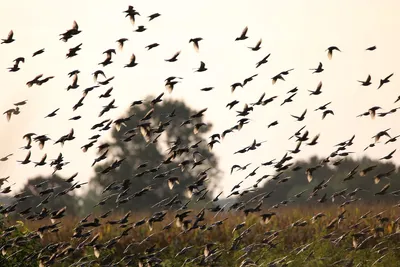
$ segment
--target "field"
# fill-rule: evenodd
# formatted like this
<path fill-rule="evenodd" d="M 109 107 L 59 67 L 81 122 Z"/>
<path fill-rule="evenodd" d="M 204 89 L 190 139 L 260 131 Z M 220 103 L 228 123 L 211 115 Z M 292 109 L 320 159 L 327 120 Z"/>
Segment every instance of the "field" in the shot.
<path fill-rule="evenodd" d="M 281 207 L 275 210 L 265 211 L 246 215 L 242 212 L 221 212 L 214 219 L 215 213 L 207 211 L 198 228 L 185 232 L 174 221 L 176 212 L 170 211 L 162 222 L 156 223 L 151 231 L 147 222 L 139 226 L 133 224 L 145 218 L 149 218 L 152 214 L 131 214 L 127 224 L 110 224 L 106 221 L 120 220 L 123 214 L 101 219 L 101 226 L 94 228 L 89 235 L 79 238 L 71 238 L 78 223 L 77 219 L 72 217 L 63 217 L 57 232 L 44 232 L 43 239 L 32 238 L 29 245 L 19 245 L 15 237 L 29 234 L 45 224 L 52 224 L 48 219 L 40 221 L 17 223 L 10 218 L 3 218 L 3 228 L 18 224 L 16 231 L 3 231 L 1 266 L 15 266 L 22 262 L 22 266 L 38 266 L 39 262 L 29 257 L 31 252 L 40 250 L 42 258 L 47 260 L 53 256 L 56 260 L 55 266 L 71 266 L 72 261 L 77 263 L 73 266 L 139 266 L 182 266 L 185 262 L 185 266 L 398 266 L 399 259 L 398 246 L 400 228 L 397 222 L 398 208 L 385 203 L 370 205 L 357 203 L 351 204 L 344 209 L 329 204 L 322 206 L 301 206 Z M 261 224 L 260 214 L 277 212 L 267 224 Z M 133 228 L 113 244 L 108 240 L 113 240 L 132 225 Z M 184 219 L 192 219 L 192 225 L 199 211 L 193 211 Z M 59 242 L 69 242 L 51 250 L 48 245 L 53 245 Z M 95 246 L 88 242 L 98 233 L 99 237 Z M 313 221 L 312 217 L 321 211 L 325 215 Z M 242 222 L 246 222 L 242 228 L 233 233 L 233 229 Z M 11 247 L 4 247 L 5 241 L 14 239 Z M 206 244 L 213 244 L 208 247 L 210 254 L 204 258 Z M 222 225 L 207 228 L 217 221 L 223 221 Z M 177 255 L 184 247 L 191 247 L 184 253 Z M 94 247 L 100 250 L 100 255 L 95 256 Z M 172 222 L 171 228 L 162 230 Z M 88 221 L 93 221 L 93 217 L 89 217 Z"/>

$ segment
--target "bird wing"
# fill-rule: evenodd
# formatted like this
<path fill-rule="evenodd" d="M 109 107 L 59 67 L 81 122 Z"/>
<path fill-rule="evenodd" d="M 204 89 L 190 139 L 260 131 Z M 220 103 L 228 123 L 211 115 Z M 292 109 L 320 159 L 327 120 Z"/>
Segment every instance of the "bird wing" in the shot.
<path fill-rule="evenodd" d="M 37 81 L 38 80 L 44 75 L 42 74 L 40 74 L 36 76 L 33 80 L 33 81 Z"/>
<path fill-rule="evenodd" d="M 198 42 L 200 41 L 196 40 L 193 40 L 193 44 L 195 51 L 197 51 L 198 53 L 199 49 L 199 43 Z"/>
<path fill-rule="evenodd" d="M 179 51 L 175 53 L 171 59 L 176 59 L 179 55 L 181 51 Z"/>
<path fill-rule="evenodd" d="M 246 36 L 248 29 L 247 25 L 243 30 L 240 37 L 242 37 Z"/>
<path fill-rule="evenodd" d="M 29 151 L 24 161 L 28 161 L 30 159 L 31 155 L 31 151 Z"/>
<path fill-rule="evenodd" d="M 392 74 L 391 74 L 384 79 L 387 80 L 391 78 L 394 74 L 393 72 Z"/>
<path fill-rule="evenodd" d="M 332 50 L 328 50 L 328 58 L 331 59 L 332 59 Z"/>
<path fill-rule="evenodd" d="M 320 81 L 317 87 L 316 91 L 320 91 L 322 87 L 322 81 Z"/>
<path fill-rule="evenodd" d="M 77 30 L 78 30 L 79 27 L 76 21 L 74 21 L 72 27 L 72 29 Z"/>
<path fill-rule="evenodd" d="M 13 112 L 4 112 L 8 115 L 6 115 L 7 117 L 7 121 L 10 121 L 12 113 Z"/>
<path fill-rule="evenodd" d="M 134 53 L 132 53 L 130 60 L 132 64 L 136 62 L 135 61 L 136 57 Z"/>

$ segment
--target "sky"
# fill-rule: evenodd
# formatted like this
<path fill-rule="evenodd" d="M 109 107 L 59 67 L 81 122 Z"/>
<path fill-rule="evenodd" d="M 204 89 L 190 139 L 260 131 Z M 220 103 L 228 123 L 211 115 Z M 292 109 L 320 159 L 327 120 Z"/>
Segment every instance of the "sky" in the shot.
<path fill-rule="evenodd" d="M 276 100 L 264 107 L 258 108 L 250 115 L 251 123 L 238 132 L 228 136 L 213 149 L 219 159 L 220 169 L 225 172 L 220 186 L 228 190 L 246 176 L 246 171 L 229 175 L 231 165 L 251 163 L 253 168 L 268 160 L 282 157 L 287 150 L 294 149 L 296 144 L 287 138 L 306 124 L 311 136 L 320 134 L 318 146 L 304 147 L 296 159 L 305 159 L 316 154 L 324 157 L 333 151 L 333 145 L 357 135 L 352 149 L 355 157 L 369 156 L 376 159 L 384 156 L 396 148 L 396 143 L 388 145 L 380 144 L 364 153 L 363 149 L 372 142 L 371 136 L 389 127 L 392 135 L 400 134 L 400 127 L 397 123 L 398 113 L 373 120 L 368 117 L 355 118 L 373 106 L 381 106 L 385 112 L 400 105 L 392 104 L 400 94 L 397 70 L 400 57 L 397 52 L 400 42 L 398 35 L 400 2 L 395 0 L 382 2 L 369 0 L 340 1 L 296 0 L 278 1 L 252 0 L 246 1 L 206 0 L 194 2 L 181 0 L 125 1 L 45 1 L 0 1 L 0 38 L 6 38 L 10 29 L 14 31 L 14 43 L 0 45 L 0 78 L 2 82 L 0 106 L 2 112 L 12 108 L 17 101 L 28 100 L 27 104 L 21 107 L 21 113 L 7 122 L 5 115 L 0 119 L 0 157 L 12 153 L 10 160 L 0 163 L 0 177 L 10 176 L 15 190 L 22 187 L 30 177 L 52 174 L 49 167 L 20 166 L 16 161 L 25 159 L 26 151 L 17 148 L 26 145 L 22 137 L 26 133 L 48 134 L 52 139 L 57 139 L 74 128 L 76 139 L 62 147 L 50 144 L 40 151 L 34 144 L 31 161 L 39 161 L 45 152 L 51 160 L 61 152 L 70 163 L 59 174 L 66 177 L 79 172 L 78 181 L 87 181 L 94 175 L 90 166 L 95 156 L 94 149 L 85 154 L 79 149 L 93 133 L 86 129 L 99 121 L 98 114 L 100 106 L 115 98 L 118 108 L 109 112 L 107 118 L 117 119 L 122 116 L 132 101 L 165 92 L 165 98 L 180 99 L 196 110 L 208 107 L 204 120 L 213 123 L 212 133 L 220 132 L 233 126 L 236 122 L 235 110 L 240 110 L 245 103 L 256 102 L 264 91 L 267 97 L 278 96 Z M 81 98 L 83 89 L 95 84 L 90 73 L 102 68 L 109 78 L 114 75 L 112 98 L 101 100 L 97 98 L 108 86 L 89 94 L 82 107 L 74 112 L 71 107 Z M 105 59 L 104 50 L 117 47 L 116 39 L 128 38 L 123 50 L 113 57 L 113 64 L 103 68 L 97 64 Z M 75 19 L 82 32 L 65 43 L 59 40 L 59 35 L 71 27 Z M 180 76 L 184 78 L 171 94 L 166 93 L 163 80 L 169 76 Z M 56 77 L 42 86 L 27 87 L 25 83 L 39 74 Z M 71 80 L 66 73 L 76 69 L 80 69 L 78 90 L 65 91 Z M 253 140 L 266 141 L 259 149 L 245 154 L 232 155 L 239 149 L 251 144 Z M 133 26 L 122 12 L 131 4 L 141 14 Z M 321 112 L 313 112 L 316 108 L 330 101 L 334 116 L 321 120 Z M 231 94 L 230 85 L 255 74 L 259 75 L 247 85 Z M 297 86 L 299 90 L 292 103 L 280 107 L 287 91 Z M 14 59 L 22 55 L 26 59 L 19 72 L 11 73 L 5 68 L 12 67 Z M 290 68 L 295 68 L 285 79 L 272 86 L 271 77 Z M 69 49 L 81 43 L 82 47 L 77 56 L 69 59 L 64 58 Z M 188 40 L 195 37 L 203 37 L 198 54 Z M 334 44 L 343 52 L 334 53 L 332 61 L 328 59 L 326 49 Z M 133 52 L 139 66 L 132 68 L 123 68 Z M 377 91 L 379 80 L 394 72 L 390 82 Z M 314 90 L 321 80 L 323 84 L 321 95 L 309 96 L 308 90 Z M 365 80 L 369 73 L 372 77 L 372 86 L 362 87 L 356 80 Z M 315 75 L 308 69 L 317 67 L 319 62 L 323 62 L 324 72 Z M 249 39 L 234 42 L 247 25 Z M 306 108 L 308 112 L 303 122 L 298 122 L 289 115 L 300 115 Z M 193 69 L 198 67 L 203 60 L 209 70 L 194 74 Z M 256 69 L 255 64 L 270 53 L 269 62 Z M 182 51 L 176 63 L 164 62 L 178 51 Z M 225 105 L 235 99 L 241 101 L 234 109 L 228 110 Z M 253 46 L 262 38 L 262 48 L 257 52 L 247 48 Z M 61 108 L 56 117 L 44 119 L 46 115 L 57 108 Z M 162 15 L 149 23 L 147 16 L 157 12 Z M 144 47 L 156 41 L 159 47 L 149 51 Z M 32 59 L 32 53 L 43 48 L 46 52 Z M 134 31 L 138 25 L 143 25 L 148 29 L 141 33 Z M 80 114 L 83 118 L 75 122 L 67 119 Z M 395 163 L 400 164 L 400 150 L 393 158 Z M 280 123 L 276 127 L 267 128 L 268 124 L 276 120 Z M 261 174 L 273 173 L 273 169 L 263 168 Z M 215 87 L 209 92 L 199 91 L 205 87 Z M 373 45 L 378 48 L 374 51 L 364 50 Z M 109 136 L 103 136 L 100 140 L 105 142 Z"/>

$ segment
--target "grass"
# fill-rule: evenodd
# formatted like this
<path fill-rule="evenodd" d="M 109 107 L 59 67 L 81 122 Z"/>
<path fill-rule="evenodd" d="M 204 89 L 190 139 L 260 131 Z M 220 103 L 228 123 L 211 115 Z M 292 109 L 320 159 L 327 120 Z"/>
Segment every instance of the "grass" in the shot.
<path fill-rule="evenodd" d="M 174 212 L 169 212 L 163 222 L 155 224 L 151 232 L 147 223 L 131 230 L 128 235 L 123 237 L 112 247 L 102 250 L 100 257 L 96 258 L 93 253 L 94 249 L 87 246 L 66 256 L 60 254 L 61 248 L 57 251 L 42 251 L 41 256 L 59 253 L 53 266 L 68 266 L 85 256 L 81 263 L 92 261 L 93 266 L 107 265 L 113 261 L 113 266 L 125 256 L 125 264 L 132 254 L 132 266 L 137 266 L 139 257 L 146 255 L 145 251 L 155 244 L 155 250 L 167 247 L 156 257 L 163 260 L 160 266 L 181 266 L 186 259 L 193 259 L 203 254 L 205 244 L 214 242 L 217 249 L 215 256 L 221 254 L 214 265 L 207 263 L 203 266 L 240 266 L 243 259 L 250 258 L 262 266 L 334 266 L 370 266 L 383 255 L 382 261 L 373 266 L 397 266 L 400 259 L 397 245 L 400 240 L 395 231 L 400 231 L 395 222 L 398 216 L 398 209 L 388 204 L 364 205 L 357 203 L 346 207 L 345 218 L 339 223 L 335 223 L 331 229 L 326 229 L 327 225 L 343 210 L 333 206 L 301 206 L 281 207 L 275 210 L 276 214 L 267 225 L 260 224 L 259 212 L 246 217 L 243 212 L 223 213 L 214 218 L 215 214 L 208 211 L 202 224 L 210 225 L 216 221 L 226 219 L 223 224 L 210 230 L 196 229 L 183 234 L 181 229 L 175 225 L 167 231 L 161 229 L 174 220 Z M 8 236 L 4 235 L 5 228 L 16 223 L 17 219 L 3 218 L 3 236 L 0 240 L 2 246 L 7 243 L 15 246 L 6 249 L 6 254 L 0 257 L 0 266 L 17 266 L 23 262 L 23 266 L 38 266 L 37 256 L 26 262 L 27 256 L 51 244 L 68 241 L 74 248 L 85 239 L 70 238 L 80 219 L 69 216 L 61 219 L 59 231 L 54 233 L 45 233 L 42 239 L 26 239 L 28 243 L 16 246 L 15 237 L 24 236 L 51 221 L 47 218 L 39 221 L 26 221 Z M 109 225 L 106 221 L 120 219 L 123 215 L 114 214 L 111 218 L 101 219 L 101 226 L 93 229 L 91 236 L 100 233 L 97 243 L 104 243 L 121 234 L 124 229 L 117 225 Z M 352 235 L 361 231 L 365 234 L 359 238 L 359 243 L 371 236 L 362 247 L 354 250 Z M 231 249 L 234 240 L 247 229 L 251 230 L 241 240 L 236 250 Z M 129 223 L 133 223 L 151 215 L 149 214 L 132 214 L 129 218 Z M 232 229 L 238 224 L 245 221 L 247 226 L 232 234 Z M 387 217 L 389 221 L 381 222 L 373 216 L 385 210 L 381 217 Z M 180 250 L 188 246 L 194 246 L 183 255 L 174 257 Z M 325 216 L 312 223 L 311 218 L 319 212 L 323 212 Z M 307 221 L 305 226 L 291 226 L 295 221 Z M 193 211 L 187 218 L 193 220 L 198 211 Z M 366 211 L 371 211 L 367 218 L 359 219 Z M 199 260 L 184 266 L 199 266 Z M 377 234 L 375 229 L 382 226 L 383 234 Z M 147 241 L 139 243 L 151 234 L 153 234 Z M 333 233 L 331 238 L 324 238 L 328 233 Z M 345 265 L 352 259 L 354 265 Z M 131 244 L 128 252 L 123 251 Z M 350 228 L 358 222 L 357 227 Z M 61 263 L 62 257 L 66 260 Z M 274 261 L 279 263 L 271 265 Z M 269 212 L 263 209 L 263 213 Z"/>

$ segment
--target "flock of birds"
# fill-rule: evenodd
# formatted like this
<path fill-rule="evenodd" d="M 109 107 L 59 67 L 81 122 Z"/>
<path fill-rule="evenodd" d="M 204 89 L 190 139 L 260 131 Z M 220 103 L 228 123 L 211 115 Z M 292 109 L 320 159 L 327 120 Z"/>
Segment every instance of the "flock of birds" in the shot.
<path fill-rule="evenodd" d="M 196 174 L 197 179 L 186 188 L 187 201 L 177 194 L 153 205 L 151 209 L 160 208 L 149 217 L 136 222 L 130 221 L 131 211 L 117 220 L 106 220 L 111 211 L 99 216 L 89 215 L 78 222 L 70 242 L 58 242 L 49 244 L 39 250 L 34 251 L 21 261 L 20 267 L 28 261 L 37 260 L 42 267 L 68 261 L 71 266 L 114 266 L 139 264 L 139 266 L 161 266 L 163 253 L 169 247 L 159 248 L 154 243 L 139 255 L 129 253 L 134 245 L 151 244 L 152 233 L 141 242 L 133 242 L 125 249 L 123 258 L 118 260 L 102 255 L 102 251 L 112 248 L 123 238 L 129 238 L 130 232 L 147 224 L 151 232 L 157 223 L 162 223 L 168 214 L 174 214 L 174 220 L 163 225 L 160 234 L 175 226 L 181 229 L 181 234 L 197 231 L 210 231 L 222 225 L 226 219 L 216 220 L 227 211 L 244 212 L 246 216 L 251 213 L 259 214 L 261 223 L 267 224 L 278 214 L 272 211 L 303 196 L 306 190 L 297 193 L 290 199 L 283 201 L 266 210 L 262 208 L 263 202 L 275 191 L 262 192 L 249 200 L 241 198 L 249 193 L 257 192 L 259 183 L 267 181 L 269 189 L 289 181 L 286 171 L 299 171 L 301 167 L 293 166 L 292 161 L 303 145 L 313 146 L 318 144 L 319 133 L 312 138 L 305 125 L 288 138 L 295 141 L 294 148 L 280 158 L 267 161 L 249 171 L 242 180 L 232 188 L 227 197 L 236 196 L 235 200 L 222 206 L 218 205 L 222 192 L 212 199 L 195 215 L 188 205 L 194 198 L 196 202 L 209 200 L 207 159 L 196 150 L 202 143 L 185 144 L 178 138 L 170 147 L 164 160 L 151 169 L 146 162 L 137 168 L 142 170 L 141 175 L 152 174 L 164 179 L 171 190 L 179 183 L 179 175 L 172 175 L 174 170 L 168 170 L 168 163 L 178 162 L 182 172 L 204 168 Z M 56 198 L 61 197 L 87 184 L 76 181 L 77 173 L 65 180 L 69 187 L 61 192 L 57 187 L 46 186 L 46 182 L 36 185 L 35 196 L 26 191 L 14 195 L 14 202 L 6 206 L 0 206 L 0 213 L 5 216 L 13 213 L 25 220 L 42 221 L 42 225 L 37 230 L 18 237 L 10 238 L 19 225 L 10 225 L 2 231 L 1 249 L 4 261 L 17 256 L 27 241 L 56 233 L 62 225 L 63 217 L 69 214 L 65 206 L 57 210 L 49 210 L 45 205 Z M 330 185 L 331 177 L 308 189 L 308 200 L 323 203 L 328 199 L 343 198 L 344 202 L 340 204 L 341 212 L 330 220 L 326 228 L 333 231 L 323 237 L 336 245 L 344 241 L 350 234 L 353 238 L 353 250 L 364 249 L 372 239 L 382 245 L 375 248 L 381 255 L 373 265 L 382 261 L 390 251 L 383 243 L 393 235 L 384 234 L 384 226 L 389 221 L 382 213 L 372 216 L 370 212 L 363 215 L 356 224 L 343 234 L 339 235 L 334 231 L 345 217 L 345 207 L 359 199 L 355 196 L 362 188 L 340 190 L 329 197 L 323 192 Z M 260 241 L 241 247 L 242 242 L 255 225 L 248 225 L 245 221 L 232 228 L 233 239 L 231 248 L 223 248 L 214 243 L 206 243 L 200 254 L 195 257 L 184 257 L 188 252 L 197 248 L 191 246 L 183 247 L 176 257 L 185 258 L 184 263 L 194 263 L 200 266 L 221 266 L 218 261 L 222 254 L 240 250 L 243 254 L 238 261 L 239 266 L 288 266 L 299 253 L 309 253 L 308 260 L 312 258 L 311 244 L 301 245 L 283 258 L 261 263 L 249 257 L 263 247 L 276 248 L 276 237 L 285 234 L 285 230 L 272 231 Z M 127 121 L 137 119 L 137 127 L 127 130 L 125 142 L 131 141 L 134 136 L 140 133 L 147 142 L 155 144 L 160 136 L 170 125 L 176 114 L 174 109 L 159 125 L 151 125 L 151 119 L 159 103 L 163 101 L 164 92 L 150 101 L 152 107 L 142 119 L 132 115 L 114 120 L 104 119 L 92 126 L 91 131 L 97 131 L 81 149 L 85 152 L 97 144 L 99 155 L 94 161 L 92 167 L 108 158 L 109 143 L 97 143 L 102 134 L 114 128 L 120 131 Z M 276 100 L 278 96 L 267 97 L 264 92 L 254 103 L 248 103 L 234 114 L 239 118 L 236 125 L 220 133 L 212 134 L 206 147 L 211 150 L 228 135 L 240 130 L 252 121 L 248 117 L 256 108 L 265 106 Z M 117 207 L 154 190 L 154 185 L 143 188 L 131 188 L 131 180 L 127 179 L 120 183 L 110 183 L 102 193 L 111 193 L 98 202 L 97 207 L 114 200 Z M 21 165 L 32 164 L 39 166 L 49 165 L 54 168 L 53 174 L 68 164 L 61 152 L 57 158 L 49 161 L 46 154 L 37 162 L 31 161 L 32 141 L 38 144 L 41 150 L 52 139 L 45 134 L 28 133 L 23 136 L 27 143 L 22 149 L 28 150 L 26 157 L 18 161 Z M 346 150 L 353 145 L 356 136 L 349 136 L 349 140 L 342 140 L 321 164 L 306 169 L 304 178 L 311 182 L 316 171 L 328 163 L 337 167 L 350 152 Z M 102 68 L 92 74 L 97 84 L 83 90 L 83 95 L 73 107 L 74 111 L 83 105 L 87 97 L 112 83 L 113 77 L 108 77 Z M 207 111 L 206 107 L 180 122 L 181 127 L 192 127 L 195 135 L 208 124 L 199 121 Z M 103 224 L 110 224 L 121 228 L 121 234 L 107 241 L 100 242 L 100 233 L 95 234 L 96 228 Z M 378 145 L 383 137 L 385 146 L 395 142 L 400 135 L 393 136 L 388 128 L 376 133 L 366 149 Z M 361 169 L 357 166 L 343 178 L 343 182 L 374 172 L 376 165 Z M 2 114 L 9 120 L 21 113 L 29 100 L 17 102 Z M 398 108 L 392 108 L 385 112 L 378 112 L 382 107 L 373 106 L 358 116 L 382 117 L 395 113 Z M 61 34 L 60 41 L 67 42 L 83 32 L 75 21 L 72 27 Z M 26 83 L 27 87 L 40 86 L 50 81 L 55 77 L 41 74 Z M 98 64 L 103 68 L 112 63 L 117 50 L 113 48 L 104 51 L 105 59 Z M 310 219 L 302 219 L 292 223 L 291 227 L 302 227 L 323 217 L 325 213 L 318 213 Z M 0 178 L 0 194 L 7 194 L 11 192 L 12 185 L 9 177 Z M 182 78 L 173 76 L 165 79 L 166 90 L 171 94 Z M 263 142 L 254 141 L 250 144 L 237 150 L 234 154 L 243 154 L 260 148 Z M 73 80 L 66 90 L 75 90 L 79 87 L 78 80 L 79 70 L 73 70 L 67 74 Z M 334 114 L 329 102 L 318 107 L 314 112 L 321 112 L 322 119 Z M 238 87 L 243 88 L 259 75 L 255 74 L 239 82 L 234 82 L 231 86 L 232 94 Z M 33 197 L 41 198 L 38 206 L 20 210 L 19 205 Z M 288 91 L 281 101 L 281 106 L 292 102 L 298 91 L 297 87 Z M 63 144 L 75 139 L 73 128 L 58 139 L 53 144 Z M 394 173 L 394 169 L 376 173 L 372 176 L 376 184 Z M 19 57 L 14 60 L 14 65 L 7 69 L 11 72 L 18 72 L 25 63 L 25 57 Z M 399 195 L 400 190 L 389 192 L 390 182 L 372 194 L 379 196 L 388 194 Z M 295 69 L 289 69 L 272 76 L 272 84 L 282 81 Z M 133 24 L 140 14 L 132 5 L 124 12 Z M 102 173 L 110 173 L 124 164 L 124 159 L 116 159 Z M 99 110 L 99 117 L 116 108 L 114 99 Z M 248 170 L 250 164 L 234 164 L 229 173 Z M 376 221 L 375 227 L 356 228 L 368 217 Z M 327 47 L 327 55 L 330 60 L 341 51 L 337 46 Z M 78 56 L 82 43 L 69 49 L 66 58 Z M 264 166 L 274 167 L 276 175 L 258 175 Z M 198 52 L 203 38 L 198 37 L 188 40 Z M 133 53 L 124 68 L 138 67 L 136 57 Z M 234 41 L 240 42 L 249 38 L 247 26 Z M 9 45 L 16 41 L 12 30 L 1 43 Z M 344 259 L 333 264 L 337 266 L 353 266 L 353 259 Z M 306 108 L 301 114 L 291 115 L 296 121 L 302 122 L 309 112 Z M 315 90 L 309 90 L 311 97 L 322 93 L 323 83 L 319 82 Z M 377 89 L 381 89 L 393 77 L 393 73 L 379 81 Z M 242 189 L 243 180 L 257 178 L 252 187 Z M 256 69 L 269 62 L 270 53 L 254 65 Z M 359 81 L 362 86 L 372 86 L 371 75 Z M 74 257 L 86 248 L 92 248 L 94 252 L 78 258 Z M 207 64 L 201 61 L 195 72 L 207 72 Z M 100 94 L 99 98 L 111 98 L 113 87 Z M 172 64 L 179 59 L 180 52 L 176 52 L 172 57 L 164 60 Z M 129 38 L 121 38 L 115 42 L 121 50 Z M 317 75 L 325 70 L 320 62 L 316 68 L 310 70 Z M 248 47 L 253 51 L 260 51 L 262 42 L 261 38 L 254 47 Z M 239 103 L 237 99 L 226 104 L 226 108 L 232 109 Z M 383 155 L 381 160 L 390 160 L 397 149 L 395 149 L 387 155 Z M 159 18 L 162 14 L 156 13 L 147 17 L 149 21 Z M 207 222 L 207 213 L 215 213 L 214 221 Z M 132 103 L 132 107 L 142 105 L 145 100 L 137 100 Z M 155 43 L 145 46 L 149 50 L 154 49 L 161 44 Z M 41 49 L 33 53 L 32 57 L 40 56 L 46 49 Z M 58 108 L 48 114 L 45 118 L 57 116 Z M 138 26 L 134 32 L 142 32 L 148 29 L 144 26 Z M 8 161 L 14 154 L 10 154 L 0 159 L 3 162 Z M 190 159 L 179 161 L 182 155 L 192 155 Z M 394 222 L 397 226 L 396 234 L 400 232 L 399 218 Z M 214 87 L 205 87 L 201 91 L 212 91 Z M 273 121 L 267 128 L 277 125 L 279 121 Z M 377 48 L 373 46 L 366 49 L 369 53 Z M 75 116 L 70 120 L 79 120 L 81 116 Z M 166 186 L 162 182 L 157 186 Z M 395 102 L 400 101 L 400 95 Z"/>

